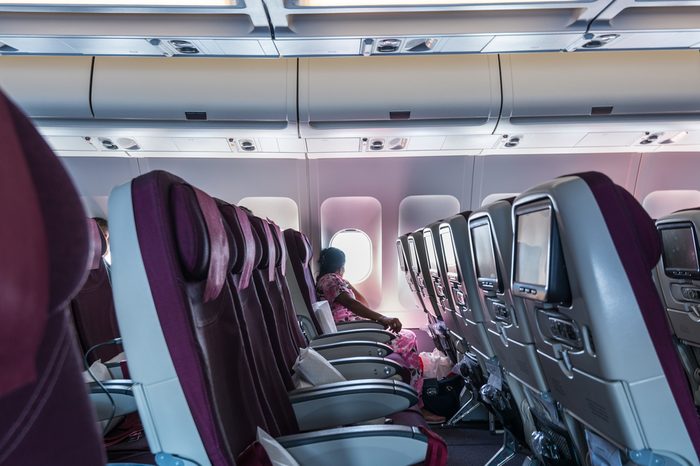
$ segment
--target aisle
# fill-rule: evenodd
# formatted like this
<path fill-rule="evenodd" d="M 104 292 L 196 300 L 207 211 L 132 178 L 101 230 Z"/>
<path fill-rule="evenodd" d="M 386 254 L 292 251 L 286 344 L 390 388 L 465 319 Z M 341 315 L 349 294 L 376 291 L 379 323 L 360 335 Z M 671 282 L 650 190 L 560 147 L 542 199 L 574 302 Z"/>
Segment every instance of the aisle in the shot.
<path fill-rule="evenodd" d="M 492 434 L 487 430 L 485 426 L 481 427 L 477 425 L 471 425 L 467 427 L 439 428 L 434 429 L 448 444 L 449 453 L 448 466 L 483 466 L 498 450 L 501 446 L 501 436 Z M 526 457 L 520 455 L 508 463 L 508 466 L 521 466 Z"/>

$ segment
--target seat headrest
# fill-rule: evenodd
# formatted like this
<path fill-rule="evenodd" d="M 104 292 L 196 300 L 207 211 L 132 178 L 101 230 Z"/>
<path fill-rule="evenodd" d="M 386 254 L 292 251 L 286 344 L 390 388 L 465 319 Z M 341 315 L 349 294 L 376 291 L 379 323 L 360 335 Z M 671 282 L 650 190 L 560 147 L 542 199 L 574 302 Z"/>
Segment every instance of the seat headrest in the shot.
<path fill-rule="evenodd" d="M 12 228 L 0 228 L 0 255 L 3 265 L 0 269 L 0 294 L 4 300 L 1 313 L 3 322 L 0 337 L 10 347 L 0 344 L 0 362 L 7 362 L 5 374 L 0 383 L 0 396 L 33 381 L 35 377 L 37 353 L 44 334 L 48 317 L 52 312 L 63 312 L 66 305 L 79 290 L 87 274 L 88 250 L 89 240 L 84 211 L 77 192 L 62 164 L 26 116 L 0 92 L 0 139 L 3 143 L 0 159 L 3 168 L 0 178 L 0 193 L 2 218 L 13 218 Z"/>
<path fill-rule="evenodd" d="M 274 280 L 274 268 L 276 256 L 275 244 L 272 235 L 271 231 L 266 222 L 260 218 L 251 214 L 249 216 L 253 230 L 260 243 L 260 259 L 257 264 L 257 269 L 262 270 L 266 270 L 268 273 L 268 280 L 270 281 Z"/>
<path fill-rule="evenodd" d="M 185 183 L 179 183 L 172 186 L 170 192 L 170 204 L 177 254 L 185 278 L 194 281 L 206 280 L 204 296 L 204 303 L 213 300 L 220 294 L 232 265 L 237 256 L 237 251 L 230 231 L 223 221 L 215 201 L 204 192 Z"/>
<path fill-rule="evenodd" d="M 99 268 L 102 258 L 107 250 L 107 243 L 96 221 L 90 217 L 87 220 L 91 246 L 89 260 L 89 270 L 95 270 Z"/>
<path fill-rule="evenodd" d="M 239 276 L 237 285 L 240 289 L 244 289 L 249 285 L 252 272 L 256 266 L 256 245 L 255 236 L 248 215 L 243 209 L 220 200 L 217 201 L 218 206 L 224 220 L 232 234 L 232 249 L 235 248 L 238 252 L 235 260 L 232 264 L 231 273 Z"/>
<path fill-rule="evenodd" d="M 309 266 L 313 256 L 313 249 L 309 239 L 302 233 L 293 229 L 286 229 L 284 233 L 288 251 L 294 250 L 299 256 L 298 258 L 302 263 L 305 268 Z"/>
<path fill-rule="evenodd" d="M 276 256 L 275 267 L 279 268 L 282 275 L 286 275 L 286 265 L 288 253 L 282 231 L 278 225 L 269 219 L 267 219 L 267 222 L 273 237 L 276 251 Z"/>
<path fill-rule="evenodd" d="M 622 187 L 617 185 L 607 176 L 598 172 L 586 172 L 568 176 L 576 176 L 584 180 L 591 190 L 599 206 L 613 238 L 619 237 L 620 230 L 627 237 L 627 241 L 635 241 L 638 255 L 642 258 L 647 271 L 655 267 L 661 256 L 661 243 L 655 223 L 632 194 Z M 624 212 L 626 219 L 619 218 L 618 214 Z M 633 228 L 627 228 L 626 224 L 630 224 Z M 619 249 L 620 244 L 615 243 Z"/>

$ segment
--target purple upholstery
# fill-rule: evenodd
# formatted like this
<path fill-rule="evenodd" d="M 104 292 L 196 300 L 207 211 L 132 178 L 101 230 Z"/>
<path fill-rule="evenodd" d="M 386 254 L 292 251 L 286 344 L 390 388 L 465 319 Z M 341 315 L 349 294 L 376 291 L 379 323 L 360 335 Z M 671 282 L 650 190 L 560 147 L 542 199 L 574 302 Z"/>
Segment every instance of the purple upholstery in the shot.
<path fill-rule="evenodd" d="M 317 301 L 317 297 L 315 287 L 315 282 L 311 273 L 310 262 L 313 256 L 313 251 L 310 242 L 306 236 L 302 233 L 292 229 L 288 229 L 284 231 L 285 244 L 287 249 L 294 274 L 300 290 L 309 311 L 310 317 L 318 333 L 321 333 L 321 328 L 312 309 L 312 304 Z"/>
<path fill-rule="evenodd" d="M 695 449 L 700 458 L 700 420 L 688 385 L 687 380 L 673 341 L 672 331 L 667 320 L 664 307 L 654 285 L 651 272 L 658 262 L 661 252 L 660 238 L 653 221 L 631 194 L 621 187 L 616 185 L 605 175 L 595 172 L 588 172 L 569 176 L 578 176 L 586 182 L 594 196 L 601 211 L 643 316 L 646 326 Z"/>
<path fill-rule="evenodd" d="M 236 312 L 242 327 L 241 336 L 247 350 L 252 372 L 259 381 L 258 389 L 270 408 L 269 420 L 273 420 L 275 424 L 270 426 L 269 433 L 274 436 L 293 433 L 298 431 L 296 419 L 288 399 L 287 391 L 293 388 L 290 369 L 284 359 L 278 357 L 279 348 L 270 337 L 261 302 L 254 284 L 244 288 L 234 285 L 238 280 L 234 269 L 231 279 Z M 242 222 L 237 214 L 240 208 L 220 202 L 219 207 L 223 217 L 230 229 L 240 251 L 247 252 L 253 249 L 263 250 L 255 235 L 249 236 L 241 230 L 246 227 L 247 216 Z M 261 266 L 254 273 L 254 280 L 263 280 L 267 270 L 266 264 L 260 265 L 263 254 L 253 255 L 258 262 L 254 266 Z M 271 391 L 275 394 L 269 397 Z"/>
<path fill-rule="evenodd" d="M 293 365 L 299 353 L 299 348 L 295 343 L 288 326 L 288 322 L 284 313 L 284 306 L 283 299 L 276 282 L 268 280 L 269 268 L 269 254 L 273 255 L 272 264 L 277 256 L 274 247 L 274 242 L 267 243 L 268 236 L 265 231 L 270 231 L 265 221 L 255 216 L 249 216 L 256 238 L 256 245 L 260 245 L 260 260 L 253 274 L 253 282 L 261 307 L 268 336 L 274 351 L 279 369 L 285 380 L 287 388 L 291 390 L 293 386 L 291 378 Z"/>
<path fill-rule="evenodd" d="M 210 460 L 215 465 L 232 465 L 237 455 L 254 440 L 256 426 L 268 429 L 265 419 L 268 409 L 249 384 L 253 379 L 233 303 L 230 287 L 225 281 L 219 294 L 206 303 L 204 297 L 212 250 L 205 219 L 193 188 L 178 178 L 165 172 L 155 171 L 137 178 L 132 183 L 132 197 L 138 240 L 151 291 L 168 348 L 192 415 Z M 215 262 L 216 274 L 228 274 L 230 267 L 238 262 L 238 251 L 231 246 L 229 265 L 221 261 Z M 235 245 L 233 238 L 228 237 L 229 245 Z M 200 245 L 200 250 L 193 249 L 193 244 Z M 232 233 L 224 226 L 227 236 Z"/>
<path fill-rule="evenodd" d="M 88 224 L 91 231 L 92 259 L 99 258 L 92 265 L 83 287 L 71 302 L 70 307 L 74 325 L 80 345 L 81 351 L 84 355 L 93 346 L 119 337 L 119 332 L 114 305 L 112 289 L 108 272 L 102 257 L 107 248 L 106 241 L 100 231 L 94 219 L 88 219 Z M 121 348 L 117 345 L 108 345 L 94 350 L 89 356 L 88 361 L 91 363 L 99 359 L 106 361 L 112 358 L 121 352 Z"/>
<path fill-rule="evenodd" d="M 68 464 L 79 466 L 104 464 L 105 458 L 96 421 L 86 394 L 79 361 L 67 320 L 66 305 L 81 285 L 87 272 L 89 239 L 83 210 L 78 195 L 62 165 L 26 117 L 0 93 L 0 162 L 0 213 L 3 219 L 13 219 L 0 230 L 0 294 L 2 301 L 0 308 L 0 366 L 3 375 L 0 379 L 0 464 L 17 465 Z"/>
<path fill-rule="evenodd" d="M 106 249 L 106 242 L 95 220 L 93 219 L 87 219 L 91 248 L 90 247 L 89 270 L 94 270 L 98 268 Z"/>

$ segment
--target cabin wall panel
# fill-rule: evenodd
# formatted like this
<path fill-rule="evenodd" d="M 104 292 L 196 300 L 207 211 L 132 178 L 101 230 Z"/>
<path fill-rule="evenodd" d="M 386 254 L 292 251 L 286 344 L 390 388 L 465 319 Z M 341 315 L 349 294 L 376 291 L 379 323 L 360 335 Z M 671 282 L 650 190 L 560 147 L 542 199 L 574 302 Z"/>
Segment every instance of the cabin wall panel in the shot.
<path fill-rule="evenodd" d="M 454 157 L 376 158 L 351 159 L 347 158 L 309 160 L 311 228 L 306 230 L 310 232 L 316 260 L 321 247 L 320 226 L 320 206 L 328 198 L 360 195 L 373 197 L 380 202 L 382 215 L 382 250 L 381 263 L 382 271 L 381 302 L 376 311 L 399 317 L 406 326 L 420 326 L 425 324 L 424 314 L 412 307 L 406 308 L 399 300 L 399 273 L 394 244 L 399 233 L 399 207 L 402 200 L 409 196 L 422 195 L 444 195 L 453 196 L 459 200 L 460 208 L 464 209 L 471 204 L 471 187 L 474 156 Z"/>
<path fill-rule="evenodd" d="M 485 157 L 477 157 L 472 187 L 472 209 L 479 208 L 486 196 L 497 193 L 519 193 L 538 184 L 566 174 L 590 171 L 600 171 L 631 192 L 635 190 L 635 183 L 640 161 L 640 154 L 628 153 L 613 153 L 609 154 L 557 154 L 535 155 L 493 155 Z"/>
<path fill-rule="evenodd" d="M 110 193 L 113 188 L 129 181 L 139 175 L 139 166 L 137 160 L 123 157 L 59 157 L 71 177 L 81 196 L 88 216 L 94 216 L 107 217 L 107 201 Z"/>
<path fill-rule="evenodd" d="M 152 158 L 150 159 L 140 159 L 141 172 L 145 173 L 152 170 L 165 170 L 177 175 L 211 195 L 231 203 L 237 203 L 242 199 L 248 197 L 284 197 L 292 199 L 299 206 L 300 222 L 302 231 L 310 231 L 308 212 L 308 185 L 305 161 L 300 159 L 214 159 Z"/>
<path fill-rule="evenodd" d="M 657 202 L 644 206 L 650 210 L 650 215 L 659 216 L 668 214 L 681 209 L 698 207 L 697 198 L 692 191 L 700 191 L 700 154 L 689 152 L 658 152 L 642 154 L 638 179 L 634 193 L 638 201 L 643 203 L 650 193 L 658 191 L 677 191 L 674 193 L 666 192 L 662 203 Z"/>

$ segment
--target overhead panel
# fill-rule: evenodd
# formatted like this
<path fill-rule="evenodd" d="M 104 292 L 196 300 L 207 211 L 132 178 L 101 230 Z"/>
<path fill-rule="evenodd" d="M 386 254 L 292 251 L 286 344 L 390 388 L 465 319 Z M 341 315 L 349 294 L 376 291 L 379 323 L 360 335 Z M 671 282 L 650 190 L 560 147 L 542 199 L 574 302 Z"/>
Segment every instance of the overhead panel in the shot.
<path fill-rule="evenodd" d="M 515 138 L 515 144 L 504 146 L 515 148 L 535 139 L 550 141 L 542 147 L 599 147 L 656 145 L 663 139 L 664 144 L 672 144 L 682 139 L 682 132 L 700 128 L 700 53 L 692 51 L 639 52 L 640 51 L 554 54 L 526 54 L 502 56 L 503 87 L 504 91 L 502 117 L 496 131 L 506 139 Z M 556 137 L 562 146 L 550 143 Z"/>
<path fill-rule="evenodd" d="M 700 1 L 696 0 L 615 0 L 590 25 L 589 34 L 575 45 L 578 50 L 613 50 L 679 48 L 700 48 Z"/>
<path fill-rule="evenodd" d="M 282 56 L 345 55 L 410 55 L 452 53 L 547 51 L 564 50 L 583 36 L 589 22 L 609 4 L 610 0 L 579 1 L 575 0 L 466 1 L 390 0 L 265 0 L 274 32 L 276 46 Z"/>
<path fill-rule="evenodd" d="M 493 132 L 500 105 L 500 86 L 497 57 L 482 55 L 448 55 L 450 56 L 309 58 L 299 60 L 299 102 L 300 130 L 303 137 L 354 137 L 367 138 L 378 136 L 390 138 L 408 136 L 428 136 L 462 134 L 484 134 Z"/>
<path fill-rule="evenodd" d="M 281 131 L 291 131 L 296 137 L 296 60 L 189 58 L 158 59 L 146 58 L 97 57 L 94 70 L 92 100 L 95 117 L 99 119 L 125 119 L 175 121 L 187 121 L 201 125 L 204 131 L 209 127 L 207 122 L 230 122 L 229 129 L 240 128 L 251 133 L 268 131 L 275 134 Z"/>
<path fill-rule="evenodd" d="M 0 57 L 0 88 L 5 92 L 31 117 L 50 117 L 91 118 L 90 101 L 90 78 L 92 61 L 92 57 Z"/>
<path fill-rule="evenodd" d="M 35 0 L 0 0 L 0 55 L 96 55 L 157 56 L 279 56 L 272 40 L 268 20 L 261 0 L 207 0 L 199 1 L 157 0 L 77 0 L 73 1 Z"/>

